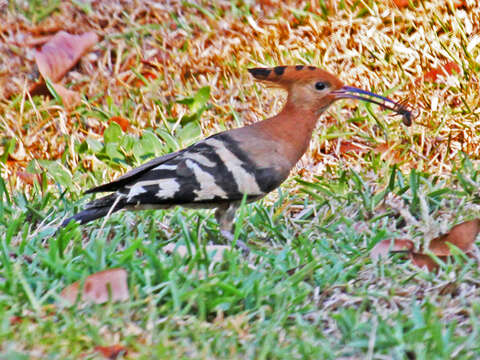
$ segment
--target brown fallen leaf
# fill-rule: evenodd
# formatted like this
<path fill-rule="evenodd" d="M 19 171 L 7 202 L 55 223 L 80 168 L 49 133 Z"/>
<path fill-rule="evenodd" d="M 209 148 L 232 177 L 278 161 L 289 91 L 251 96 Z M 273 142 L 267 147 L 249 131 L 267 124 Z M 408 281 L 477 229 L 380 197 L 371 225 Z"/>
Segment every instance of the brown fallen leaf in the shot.
<path fill-rule="evenodd" d="M 455 72 L 455 73 L 459 74 L 461 70 L 458 64 L 454 62 L 449 62 L 437 68 L 435 68 L 425 73 L 424 76 L 416 79 L 415 82 L 417 85 L 423 81 L 436 82 L 437 82 L 439 76 L 444 75 L 446 74 L 451 75 Z"/>
<path fill-rule="evenodd" d="M 11 326 L 18 324 L 22 322 L 23 322 L 24 318 L 20 316 L 12 316 L 11 318 L 10 316 L 9 322 Z"/>
<path fill-rule="evenodd" d="M 389 253 L 394 252 L 405 251 L 409 252 L 413 250 L 414 246 L 413 242 L 409 240 L 405 239 L 394 239 L 393 242 L 390 238 L 379 242 L 373 247 L 371 251 L 370 256 L 373 260 L 377 260 L 381 257 L 386 257 Z"/>
<path fill-rule="evenodd" d="M 412 252 L 412 253 L 409 254 L 409 258 L 411 259 L 412 263 L 419 267 L 420 268 L 425 268 L 430 272 L 434 271 L 438 269 L 439 265 L 432 257 L 426 254 Z M 444 262 L 446 262 L 448 258 L 448 256 L 439 256 L 439 259 Z"/>
<path fill-rule="evenodd" d="M 339 151 L 342 154 L 348 153 L 348 152 L 352 153 L 361 154 L 369 151 L 369 149 L 361 144 L 353 143 L 355 142 L 345 141 L 340 142 Z"/>
<path fill-rule="evenodd" d="M 452 244 L 464 252 L 468 256 L 473 257 L 470 252 L 475 242 L 477 236 L 480 231 L 480 219 L 473 220 L 464 222 L 456 225 L 447 233 L 432 240 L 429 245 L 428 250 L 442 261 L 446 262 L 451 255 L 451 252 L 448 244 Z M 375 245 L 370 254 L 371 258 L 375 260 L 381 257 L 385 257 L 391 252 L 405 251 L 413 264 L 421 268 L 425 267 L 429 271 L 434 271 L 438 269 L 439 265 L 430 255 L 422 252 L 415 252 L 413 242 L 405 239 L 396 239 L 392 240 L 384 240 Z"/>
<path fill-rule="evenodd" d="M 467 4 L 466 0 L 455 0 L 457 1 L 453 1 L 453 4 L 456 9 L 467 8 Z"/>
<path fill-rule="evenodd" d="M 101 271 L 91 275 L 86 278 L 82 291 L 81 298 L 81 302 L 92 302 L 96 304 L 101 304 L 107 302 L 111 298 L 112 301 L 125 301 L 129 299 L 129 292 L 127 282 L 127 273 L 124 269 L 118 268 Z M 61 293 L 61 296 L 67 301 L 72 304 L 74 304 L 78 296 L 80 283 L 80 280 L 66 287 Z"/>
<path fill-rule="evenodd" d="M 393 2 L 397 7 L 401 8 L 409 6 L 409 0 L 393 0 Z"/>
<path fill-rule="evenodd" d="M 480 219 L 475 219 L 454 226 L 448 233 L 434 239 L 429 243 L 429 250 L 437 256 L 449 256 L 451 253 L 448 243 L 449 243 L 457 247 L 464 252 L 467 252 L 471 250 L 473 245 L 480 230 Z"/>
<path fill-rule="evenodd" d="M 35 51 L 35 58 L 39 71 L 44 78 L 48 78 L 54 83 L 59 81 L 78 61 L 92 46 L 98 42 L 99 38 L 94 32 L 90 32 L 80 35 L 72 35 L 64 31 L 60 31 L 45 44 L 40 51 Z"/>
<path fill-rule="evenodd" d="M 128 352 L 127 348 L 121 345 L 115 344 L 117 345 L 105 346 L 96 346 L 94 350 L 99 353 L 103 356 L 108 359 L 115 359 L 119 356 L 122 355 L 126 355 Z"/>
<path fill-rule="evenodd" d="M 40 174 L 34 174 L 24 171 L 18 170 L 16 173 L 17 177 L 22 180 L 25 184 L 33 185 L 36 178 L 39 184 L 42 184 L 42 178 Z"/>
<path fill-rule="evenodd" d="M 124 132 L 128 130 L 130 125 L 129 120 L 123 117 L 119 116 L 114 116 L 109 119 L 109 122 L 113 122 L 117 123 L 121 127 Z"/>

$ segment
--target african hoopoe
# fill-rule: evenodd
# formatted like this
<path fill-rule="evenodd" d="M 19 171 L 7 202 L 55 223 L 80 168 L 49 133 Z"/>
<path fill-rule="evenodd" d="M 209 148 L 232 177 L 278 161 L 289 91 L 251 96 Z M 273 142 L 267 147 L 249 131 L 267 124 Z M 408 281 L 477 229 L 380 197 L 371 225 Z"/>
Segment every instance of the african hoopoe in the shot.
<path fill-rule="evenodd" d="M 74 220 L 85 223 L 122 209 L 132 210 L 169 208 L 176 205 L 204 208 L 216 208 L 215 216 L 219 224 L 221 232 L 228 240 L 232 238 L 231 232 L 235 213 L 244 195 L 249 202 L 257 200 L 276 188 L 288 177 L 290 171 L 307 149 L 318 118 L 335 100 L 349 98 L 372 102 L 403 115 L 405 124 L 410 126 L 410 114 L 406 108 L 386 98 L 370 92 L 348 86 L 326 71 L 314 67 L 296 66 L 279 66 L 272 68 L 253 68 L 248 71 L 258 80 L 279 86 L 288 92 L 288 98 L 281 112 L 273 117 L 251 125 L 215 134 L 184 149 L 152 160 L 130 171 L 112 182 L 90 189 L 85 193 L 114 192 L 89 203 L 83 211 L 65 220 L 63 226 Z M 363 94 L 378 99 L 367 98 Z"/>

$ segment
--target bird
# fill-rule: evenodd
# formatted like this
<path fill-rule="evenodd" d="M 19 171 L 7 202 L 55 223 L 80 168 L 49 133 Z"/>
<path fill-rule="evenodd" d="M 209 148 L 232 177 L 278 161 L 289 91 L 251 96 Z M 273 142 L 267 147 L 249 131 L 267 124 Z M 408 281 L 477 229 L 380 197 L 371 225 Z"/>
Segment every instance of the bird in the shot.
<path fill-rule="evenodd" d="M 64 227 L 73 220 L 83 224 L 120 210 L 167 209 L 178 205 L 191 208 L 214 208 L 221 235 L 232 243 L 233 239 L 232 230 L 236 212 L 244 197 L 247 202 L 257 201 L 281 185 L 288 177 L 292 169 L 307 150 L 319 117 L 335 101 L 341 99 L 357 99 L 377 104 L 403 116 L 404 125 L 410 125 L 412 120 L 411 112 L 404 103 L 399 103 L 369 91 L 346 85 L 334 75 L 320 68 L 301 65 L 261 67 L 247 69 L 253 78 L 265 84 L 286 90 L 287 98 L 283 108 L 277 115 L 249 125 L 220 132 L 197 142 L 181 150 L 158 157 L 128 172 L 111 182 L 86 190 L 85 194 L 108 192 L 110 194 L 89 202 L 82 211 L 64 220 L 61 226 Z M 249 247 L 241 241 L 237 241 L 236 245 L 247 252 Z"/>

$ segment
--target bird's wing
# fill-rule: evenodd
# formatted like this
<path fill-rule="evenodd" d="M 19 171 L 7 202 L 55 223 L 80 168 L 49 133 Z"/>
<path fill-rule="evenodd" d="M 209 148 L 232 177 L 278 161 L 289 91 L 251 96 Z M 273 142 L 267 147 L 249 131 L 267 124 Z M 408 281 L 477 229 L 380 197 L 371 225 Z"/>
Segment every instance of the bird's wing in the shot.
<path fill-rule="evenodd" d="M 264 167 L 259 168 L 248 155 L 228 133 L 220 133 L 197 143 L 177 153 L 150 162 L 137 169 L 133 170 L 114 182 L 92 189 L 96 191 L 116 191 L 123 196 L 126 205 L 148 205 L 208 203 L 215 203 L 239 200 L 246 194 L 248 198 L 257 198 L 263 196 L 281 183 L 284 179 L 279 179 L 273 168 Z"/>
<path fill-rule="evenodd" d="M 175 152 L 171 153 L 165 155 L 151 160 L 145 163 L 140 166 L 129 171 L 115 180 L 109 183 L 104 184 L 90 189 L 84 192 L 85 194 L 101 192 L 109 192 L 116 191 L 120 189 L 127 184 L 134 182 L 138 178 L 153 168 L 166 162 L 176 157 L 185 150 Z"/>

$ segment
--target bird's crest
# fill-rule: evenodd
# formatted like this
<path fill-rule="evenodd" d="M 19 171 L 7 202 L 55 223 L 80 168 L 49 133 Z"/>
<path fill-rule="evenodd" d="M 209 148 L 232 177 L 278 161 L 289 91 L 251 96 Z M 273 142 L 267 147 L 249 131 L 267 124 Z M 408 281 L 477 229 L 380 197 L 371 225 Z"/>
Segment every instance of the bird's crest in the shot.
<path fill-rule="evenodd" d="M 331 82 L 339 87 L 342 86 L 341 82 L 333 75 L 326 71 L 313 66 L 295 65 L 291 66 L 278 66 L 270 68 L 252 68 L 248 69 L 251 75 L 257 80 L 269 85 L 278 86 L 288 89 L 291 84 L 305 82 L 320 79 Z"/>

